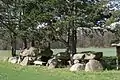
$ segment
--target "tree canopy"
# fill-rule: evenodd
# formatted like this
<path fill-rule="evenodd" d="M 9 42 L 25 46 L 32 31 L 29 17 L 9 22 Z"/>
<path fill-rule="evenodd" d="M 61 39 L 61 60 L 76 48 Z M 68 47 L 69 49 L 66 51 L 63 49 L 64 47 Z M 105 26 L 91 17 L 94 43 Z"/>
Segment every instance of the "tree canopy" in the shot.
<path fill-rule="evenodd" d="M 107 11 L 105 7 L 102 6 L 107 3 L 107 1 L 101 0 L 1 0 L 0 3 L 0 17 L 1 29 L 3 29 L 7 32 L 10 32 L 11 40 L 16 39 L 14 38 L 18 37 L 24 40 L 25 39 L 27 38 L 28 39 L 31 41 L 35 40 L 40 42 L 44 40 L 49 42 L 58 41 L 62 42 L 63 43 L 68 47 L 72 49 L 74 48 L 73 52 L 75 53 L 76 52 L 77 36 L 77 28 L 79 27 L 83 29 L 86 27 L 92 30 L 93 30 L 93 26 L 94 27 L 100 26 L 101 28 L 99 21 L 101 20 L 105 20 L 103 19 L 108 18 L 112 15 L 108 14 L 103 14 Z"/>

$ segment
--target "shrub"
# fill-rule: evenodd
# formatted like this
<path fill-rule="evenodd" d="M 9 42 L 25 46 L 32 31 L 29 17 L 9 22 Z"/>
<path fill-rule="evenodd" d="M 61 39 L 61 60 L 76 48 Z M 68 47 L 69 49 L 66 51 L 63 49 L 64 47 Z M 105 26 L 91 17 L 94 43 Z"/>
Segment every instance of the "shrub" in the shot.
<path fill-rule="evenodd" d="M 111 70 L 112 69 L 116 69 L 116 59 L 118 59 L 114 56 L 106 57 L 105 55 L 102 59 L 102 61 L 101 61 L 103 65 L 104 69 Z M 119 65 L 120 63 L 120 57 L 119 59 Z"/>

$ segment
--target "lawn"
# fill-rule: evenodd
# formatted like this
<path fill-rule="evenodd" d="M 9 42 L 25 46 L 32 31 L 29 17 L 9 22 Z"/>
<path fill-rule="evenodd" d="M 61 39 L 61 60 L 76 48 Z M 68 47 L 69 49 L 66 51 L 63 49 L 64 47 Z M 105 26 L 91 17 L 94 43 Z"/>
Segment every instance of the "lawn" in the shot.
<path fill-rule="evenodd" d="M 74 73 L 76 72 L 71 72 L 67 69 L 66 68 L 49 70 L 45 67 L 32 66 L 28 66 L 24 67 L 17 65 L 13 64 L 15 65 L 5 62 L 0 62 L 0 80 L 120 80 L 120 71 L 111 71 L 95 72 L 83 72 L 85 71 L 78 72 Z"/>
<path fill-rule="evenodd" d="M 77 48 L 77 52 L 88 51 L 94 51 L 103 52 L 103 56 L 116 56 L 116 48 L 112 47 L 113 48 L 94 48 L 90 47 L 92 48 Z M 65 51 L 65 49 L 53 49 L 54 54 L 58 52 Z"/>
<path fill-rule="evenodd" d="M 12 64 L 5 62 L 0 61 L 0 80 L 120 80 L 120 71 L 112 71 L 114 70 L 110 71 L 96 72 L 86 72 L 82 71 L 78 72 L 74 73 L 76 72 L 70 72 L 69 69 L 65 68 L 49 70 L 45 67 L 41 66 L 43 67 L 37 66 L 29 66 L 23 67 L 19 65 L 13 64 Z M 76 50 L 79 52 L 82 51 L 90 51 L 88 50 L 97 51 L 102 51 L 104 54 L 104 56 L 115 56 L 115 48 L 81 48 Z M 3 51 L 1 49 L 0 54 L 2 56 L 11 56 L 9 50 Z M 54 54 L 61 51 L 64 51 L 64 49 L 54 49 Z M 19 52 L 18 50 L 17 52 Z"/>
<path fill-rule="evenodd" d="M 5 57 L 13 56 L 11 54 L 11 50 L 0 50 L 0 56 L 7 56 Z M 19 53 L 19 50 L 17 50 L 17 53 Z"/>
<path fill-rule="evenodd" d="M 98 51 L 103 52 L 103 55 L 106 56 L 115 56 L 116 54 L 116 49 L 114 48 L 77 48 L 77 52 L 88 51 L 96 51 L 100 52 Z M 9 50 L 0 50 L 0 56 L 11 56 L 11 53 L 10 55 L 11 51 Z M 64 52 L 66 50 L 64 49 L 52 49 L 54 53 L 55 54 L 59 52 Z M 17 53 L 19 53 L 19 50 L 17 50 Z"/>

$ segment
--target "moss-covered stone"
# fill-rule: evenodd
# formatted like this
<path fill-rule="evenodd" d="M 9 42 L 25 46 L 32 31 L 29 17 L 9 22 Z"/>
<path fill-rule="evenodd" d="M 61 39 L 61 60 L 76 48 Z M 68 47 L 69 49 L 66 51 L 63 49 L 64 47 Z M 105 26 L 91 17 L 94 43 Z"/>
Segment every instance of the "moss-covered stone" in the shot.
<path fill-rule="evenodd" d="M 60 52 L 55 55 L 55 57 L 56 55 L 58 59 L 63 60 L 69 60 L 70 58 L 70 53 L 64 52 Z"/>
<path fill-rule="evenodd" d="M 103 52 L 99 52 L 91 51 L 83 51 L 85 52 L 81 52 L 81 54 L 85 54 L 85 59 L 89 59 L 87 60 L 91 59 L 95 59 L 98 60 L 103 57 Z"/>
<path fill-rule="evenodd" d="M 43 56 L 50 57 L 53 55 L 53 51 L 51 49 L 45 48 L 47 49 L 42 49 L 39 55 Z"/>

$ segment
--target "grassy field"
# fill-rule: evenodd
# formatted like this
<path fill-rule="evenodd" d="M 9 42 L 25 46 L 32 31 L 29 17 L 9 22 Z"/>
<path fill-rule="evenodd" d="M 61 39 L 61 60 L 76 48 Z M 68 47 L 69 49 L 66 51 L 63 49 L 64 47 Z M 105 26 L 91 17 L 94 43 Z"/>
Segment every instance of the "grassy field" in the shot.
<path fill-rule="evenodd" d="M 88 51 L 94 51 L 103 52 L 103 56 L 116 56 L 116 48 L 77 48 L 77 52 Z M 55 53 L 63 51 L 65 51 L 65 49 L 53 49 L 54 54 Z"/>
<path fill-rule="evenodd" d="M 103 52 L 103 55 L 106 56 L 115 56 L 116 54 L 116 49 L 114 48 L 77 48 L 77 52 L 88 51 L 96 51 L 100 52 L 98 51 Z M 0 50 L 0 56 L 11 56 L 11 55 L 10 52 L 11 54 L 10 50 Z M 66 50 L 64 49 L 52 49 L 54 53 L 55 54 L 59 52 L 64 52 Z M 19 53 L 19 50 L 16 52 Z"/>
<path fill-rule="evenodd" d="M 13 64 L 12 64 L 5 62 L 0 61 L 0 80 L 120 80 L 120 71 L 111 71 L 95 72 L 86 72 L 82 71 L 78 72 L 74 73 L 76 72 L 70 72 L 69 69 L 65 68 L 57 69 L 49 70 L 45 67 L 33 66 L 29 66 L 23 67 L 19 65 Z M 76 50 L 78 50 L 78 52 L 85 51 L 90 51 L 88 50 L 96 51 L 100 51 L 104 52 L 104 56 L 115 56 L 115 48 L 81 48 Z M 2 51 L 1 49 L 0 54 L 2 56 L 11 56 L 9 50 L 5 51 Z M 61 52 L 59 51 L 64 51 L 64 49 L 53 49 L 54 53 Z"/>
<path fill-rule="evenodd" d="M 120 71 L 111 71 L 95 72 L 83 72 L 85 71 L 78 72 L 74 73 L 76 72 L 71 72 L 67 69 L 66 68 L 62 69 L 57 69 L 49 70 L 45 67 L 32 66 L 28 66 L 24 67 L 17 65 L 4 62 L 5 63 L 1 62 L 0 63 L 0 80 L 120 80 Z"/>

